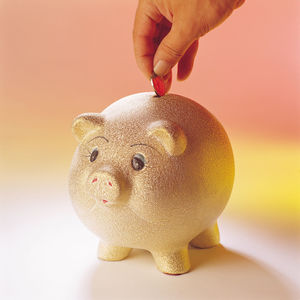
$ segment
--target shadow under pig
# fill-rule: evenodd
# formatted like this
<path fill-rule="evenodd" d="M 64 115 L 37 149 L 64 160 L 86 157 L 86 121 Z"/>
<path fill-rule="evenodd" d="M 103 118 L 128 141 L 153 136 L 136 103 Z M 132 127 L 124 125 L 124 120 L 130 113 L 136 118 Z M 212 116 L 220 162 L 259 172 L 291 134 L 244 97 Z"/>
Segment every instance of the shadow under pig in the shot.
<path fill-rule="evenodd" d="M 251 300 L 255 299 L 260 300 L 284 300 L 293 299 L 286 286 L 280 281 L 279 276 L 275 271 L 252 259 L 219 245 L 219 246 L 208 249 L 200 249 L 190 248 L 189 250 L 192 268 L 189 273 L 177 276 L 168 275 L 160 273 L 156 268 L 151 254 L 144 250 L 134 249 L 128 258 L 122 261 L 116 262 L 109 262 L 101 261 L 89 271 L 88 291 L 90 300 L 107 299 L 193 299 Z"/>

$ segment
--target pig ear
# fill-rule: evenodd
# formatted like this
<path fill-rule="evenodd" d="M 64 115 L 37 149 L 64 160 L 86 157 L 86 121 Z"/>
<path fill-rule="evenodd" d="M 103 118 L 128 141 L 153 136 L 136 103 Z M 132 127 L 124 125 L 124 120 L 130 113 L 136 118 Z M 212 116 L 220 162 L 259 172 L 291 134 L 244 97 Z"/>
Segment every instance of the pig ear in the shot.
<path fill-rule="evenodd" d="M 160 142 L 168 153 L 173 156 L 178 156 L 182 154 L 185 150 L 187 145 L 187 139 L 185 134 L 181 128 L 175 123 L 167 121 L 157 121 L 150 124 L 148 128 L 148 135 L 153 136 Z"/>
<path fill-rule="evenodd" d="M 98 129 L 102 128 L 104 125 L 104 119 L 100 114 L 96 113 L 85 113 L 76 117 L 73 122 L 72 126 L 72 130 L 75 137 L 78 142 L 81 142 L 88 132 Z"/>

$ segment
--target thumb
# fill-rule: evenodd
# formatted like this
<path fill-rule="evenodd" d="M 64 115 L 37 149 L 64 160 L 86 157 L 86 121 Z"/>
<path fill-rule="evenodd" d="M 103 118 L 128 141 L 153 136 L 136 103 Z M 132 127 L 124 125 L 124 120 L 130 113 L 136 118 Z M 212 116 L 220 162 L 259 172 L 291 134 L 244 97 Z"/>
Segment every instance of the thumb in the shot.
<path fill-rule="evenodd" d="M 170 31 L 161 42 L 158 47 L 155 54 L 153 61 L 154 68 L 153 70 L 155 74 L 159 76 L 163 76 L 167 74 L 178 62 L 196 38 L 192 33 L 185 29 L 177 26 L 173 23 L 173 25 Z"/>

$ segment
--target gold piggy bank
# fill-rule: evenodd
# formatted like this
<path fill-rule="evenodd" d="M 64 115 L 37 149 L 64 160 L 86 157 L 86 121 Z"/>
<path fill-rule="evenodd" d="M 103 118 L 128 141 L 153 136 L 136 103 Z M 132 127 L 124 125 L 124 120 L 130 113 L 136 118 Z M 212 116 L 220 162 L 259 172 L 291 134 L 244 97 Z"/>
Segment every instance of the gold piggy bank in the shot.
<path fill-rule="evenodd" d="M 152 93 L 140 93 L 123 98 L 109 106 L 101 113 L 88 113 L 80 115 L 74 120 L 72 130 L 79 144 L 74 155 L 70 172 L 69 187 L 73 205 L 79 217 L 85 225 L 101 239 L 98 251 L 98 258 L 113 261 L 124 259 L 133 247 L 150 251 L 159 270 L 168 274 L 179 274 L 187 272 L 190 268 L 188 249 L 189 244 L 195 247 L 206 248 L 219 244 L 219 231 L 216 223 L 230 196 L 234 177 L 234 163 L 232 149 L 227 135 L 222 126 L 213 115 L 196 102 L 178 95 L 170 94 L 158 98 Z"/>

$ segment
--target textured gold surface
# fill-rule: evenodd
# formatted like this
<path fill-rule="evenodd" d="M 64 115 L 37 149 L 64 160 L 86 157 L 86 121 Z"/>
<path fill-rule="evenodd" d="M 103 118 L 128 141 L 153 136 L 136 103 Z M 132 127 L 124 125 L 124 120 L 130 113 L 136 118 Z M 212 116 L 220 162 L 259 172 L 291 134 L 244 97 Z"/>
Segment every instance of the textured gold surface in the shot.
<path fill-rule="evenodd" d="M 193 247 L 202 248 L 209 248 L 218 245 L 220 240 L 218 225 L 216 224 L 212 226 L 213 227 L 207 229 L 202 232 L 191 241 L 190 243 Z"/>
<path fill-rule="evenodd" d="M 103 260 L 112 261 L 118 261 L 123 259 L 127 257 L 129 254 L 131 250 L 131 248 L 122 247 L 107 245 L 101 242 L 100 241 L 98 248 L 98 258 Z"/>
<path fill-rule="evenodd" d="M 132 248 L 148 249 L 153 255 L 158 268 L 165 273 L 176 274 L 187 272 L 189 268 L 187 246 L 189 242 L 206 230 L 208 233 L 202 235 L 203 245 L 215 244 L 219 239 L 217 230 L 211 230 L 230 197 L 234 175 L 234 166 L 232 150 L 227 136 L 221 124 L 205 108 L 193 101 L 182 96 L 169 94 L 159 98 L 152 93 L 142 93 L 125 97 L 109 106 L 100 114 L 84 114 L 77 117 L 73 124 L 73 132 L 79 143 L 73 158 L 70 175 L 70 192 L 75 210 L 85 225 L 105 242 L 105 249 Z M 145 157 L 146 166 L 138 172 L 132 168 L 131 161 L 137 152 Z M 90 153 L 97 148 L 99 153 L 95 161 L 90 162 Z M 110 257 L 107 250 L 104 258 Z M 114 258 L 115 250 L 111 250 Z"/>
<path fill-rule="evenodd" d="M 182 129 L 176 124 L 171 122 L 166 121 L 160 122 L 162 121 L 158 121 L 152 123 L 149 127 L 148 135 L 154 137 L 162 144 L 169 155 L 173 156 L 177 156 L 181 154 L 185 151 L 187 144 L 187 140 L 185 135 Z"/>
<path fill-rule="evenodd" d="M 191 266 L 190 267 L 190 262 L 188 252 L 188 248 L 186 245 L 184 248 L 176 250 L 172 249 L 168 251 L 153 251 L 152 254 L 158 269 L 162 272 L 168 274 L 182 274 L 188 272 Z"/>

